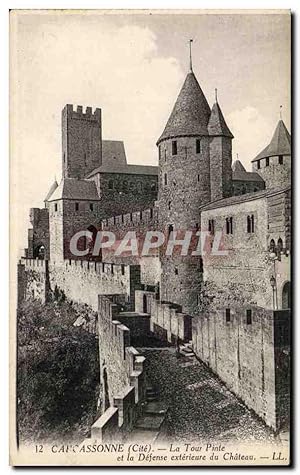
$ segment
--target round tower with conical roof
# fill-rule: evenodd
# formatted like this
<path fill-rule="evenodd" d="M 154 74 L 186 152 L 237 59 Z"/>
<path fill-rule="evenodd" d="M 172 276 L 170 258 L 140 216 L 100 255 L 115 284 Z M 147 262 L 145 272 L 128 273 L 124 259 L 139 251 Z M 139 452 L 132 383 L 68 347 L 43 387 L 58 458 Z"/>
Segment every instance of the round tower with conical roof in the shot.
<path fill-rule="evenodd" d="M 173 237 L 181 239 L 185 231 L 200 229 L 200 207 L 210 201 L 210 138 L 207 128 L 211 113 L 209 105 L 192 70 L 187 75 L 176 102 L 164 130 L 157 143 L 159 150 L 159 167 L 160 171 L 158 201 L 160 227 L 169 237 L 174 230 Z M 161 299 L 182 305 L 184 312 L 193 313 L 196 309 L 201 280 L 201 257 L 177 256 L 173 252 L 172 256 L 161 255 L 162 272 L 161 283 Z"/>
<path fill-rule="evenodd" d="M 291 181 L 291 137 L 282 119 L 280 119 L 274 132 L 273 136 L 269 145 L 262 150 L 252 161 L 253 165 L 253 171 L 258 173 L 262 177 L 265 182 L 266 188 L 279 188 L 290 185 Z"/>

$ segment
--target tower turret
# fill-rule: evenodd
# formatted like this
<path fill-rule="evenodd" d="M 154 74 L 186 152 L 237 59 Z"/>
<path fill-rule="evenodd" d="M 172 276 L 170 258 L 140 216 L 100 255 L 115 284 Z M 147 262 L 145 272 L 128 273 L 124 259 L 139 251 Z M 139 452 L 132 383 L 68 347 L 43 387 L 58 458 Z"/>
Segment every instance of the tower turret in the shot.
<path fill-rule="evenodd" d="M 216 100 L 212 108 L 208 124 L 208 132 L 211 138 L 210 145 L 210 173 L 211 201 L 213 201 L 231 196 L 232 192 L 232 142 L 233 136 L 226 123 L 220 107 L 217 100 L 217 89 L 216 92 Z"/>
<path fill-rule="evenodd" d="M 161 228 L 171 238 L 171 230 L 173 238 L 180 239 L 185 231 L 198 229 L 200 221 L 200 206 L 210 201 L 210 171 L 209 148 L 210 139 L 207 128 L 210 115 L 210 107 L 192 70 L 187 75 L 173 109 L 164 130 L 157 143 L 159 150 L 159 166 L 160 170 L 158 203 L 159 207 L 159 219 Z M 163 300 L 170 301 L 182 306 L 184 311 L 193 314 L 197 307 L 197 299 L 201 281 L 200 266 L 200 257 L 182 256 L 176 256 L 173 252 L 172 256 L 161 256 L 162 269 L 161 286 L 161 296 Z"/>
<path fill-rule="evenodd" d="M 274 132 L 273 136 L 269 145 L 260 152 L 252 161 L 253 171 L 258 173 L 264 180 L 267 188 L 273 188 L 289 186 L 291 182 L 291 137 L 282 119 L 280 119 Z"/>
<path fill-rule="evenodd" d="M 101 109 L 96 108 L 93 114 L 91 107 L 87 107 L 84 113 L 82 106 L 78 106 L 76 112 L 73 108 L 73 105 L 67 103 L 62 112 L 62 176 L 68 178 L 84 178 L 93 170 L 102 164 L 102 156 L 101 117 Z"/>

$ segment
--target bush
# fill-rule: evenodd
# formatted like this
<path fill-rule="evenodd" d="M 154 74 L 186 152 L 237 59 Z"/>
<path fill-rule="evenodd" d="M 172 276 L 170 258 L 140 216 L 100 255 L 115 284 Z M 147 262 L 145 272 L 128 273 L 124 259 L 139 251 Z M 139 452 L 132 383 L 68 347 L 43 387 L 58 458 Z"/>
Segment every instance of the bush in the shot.
<path fill-rule="evenodd" d="M 98 344 L 96 336 L 79 327 L 73 327 L 73 323 L 79 315 L 67 302 L 61 302 L 59 309 L 54 303 L 43 305 L 36 301 L 34 302 L 25 302 L 18 311 L 18 357 L 17 378 L 18 412 L 19 432 L 21 440 L 55 440 L 67 438 L 73 440 L 81 440 L 86 434 L 94 420 L 99 390 L 99 373 Z"/>

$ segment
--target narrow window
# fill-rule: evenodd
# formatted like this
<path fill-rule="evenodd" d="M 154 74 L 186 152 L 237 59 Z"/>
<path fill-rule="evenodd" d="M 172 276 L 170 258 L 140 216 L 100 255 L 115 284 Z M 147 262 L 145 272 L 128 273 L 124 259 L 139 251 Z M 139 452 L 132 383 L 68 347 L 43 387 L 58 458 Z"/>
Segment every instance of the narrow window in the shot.
<path fill-rule="evenodd" d="M 208 231 L 212 234 L 214 234 L 214 220 L 212 219 L 208 221 Z"/>
<path fill-rule="evenodd" d="M 94 206 L 93 203 L 90 203 L 90 211 L 93 211 L 94 210 Z"/>
<path fill-rule="evenodd" d="M 203 259 L 200 255 L 199 267 L 200 273 L 203 273 Z"/>
<path fill-rule="evenodd" d="M 55 212 L 56 211 L 58 210 L 58 206 L 57 203 L 55 203 L 54 208 Z"/>
<path fill-rule="evenodd" d="M 154 218 L 153 217 L 153 210 L 154 209 L 150 208 L 150 219 Z"/>
<path fill-rule="evenodd" d="M 274 239 L 271 239 L 270 243 L 270 247 L 269 248 L 270 252 L 273 252 L 271 253 L 275 252 L 275 243 Z"/>
<path fill-rule="evenodd" d="M 167 175 L 165 172 L 164 177 L 164 185 L 167 185 Z"/>
<path fill-rule="evenodd" d="M 111 264 L 111 274 L 114 274 L 114 264 Z"/>
<path fill-rule="evenodd" d="M 247 233 L 254 233 L 254 215 L 249 216 L 248 214 L 247 219 Z"/>
<path fill-rule="evenodd" d="M 167 151 L 165 148 L 164 153 L 165 162 L 167 159 Z"/>
<path fill-rule="evenodd" d="M 198 173 L 197 178 L 198 184 L 200 181 L 200 175 Z"/>
<path fill-rule="evenodd" d="M 226 234 L 229 234 L 229 218 L 226 218 Z"/>
<path fill-rule="evenodd" d="M 161 148 L 160 144 L 158 148 L 159 150 L 159 159 L 161 159 Z"/>
<path fill-rule="evenodd" d="M 177 141 L 172 141 L 172 155 L 177 155 Z"/>
<path fill-rule="evenodd" d="M 176 266 L 175 271 L 175 275 L 178 275 L 178 268 Z"/>
<path fill-rule="evenodd" d="M 79 211 L 79 203 L 75 203 L 75 211 Z"/>
<path fill-rule="evenodd" d="M 269 165 L 269 157 L 267 157 L 266 160 L 266 167 L 270 166 Z"/>
<path fill-rule="evenodd" d="M 252 324 L 252 310 L 250 309 L 249 308 L 246 312 L 246 319 L 247 325 Z"/>
<path fill-rule="evenodd" d="M 200 143 L 201 145 L 200 139 L 196 139 L 196 153 L 199 154 L 201 150 L 201 146 Z"/>
<path fill-rule="evenodd" d="M 230 322 L 231 318 L 231 313 L 230 308 L 226 308 L 226 312 L 225 310 L 226 316 L 226 323 Z"/>
<path fill-rule="evenodd" d="M 261 166 L 260 161 L 261 160 L 258 160 L 257 163 L 257 169 L 260 169 L 260 164 Z"/>
<path fill-rule="evenodd" d="M 169 237 L 172 231 L 173 233 L 173 229 L 174 229 L 172 224 L 171 223 L 168 227 L 168 235 Z"/>
<path fill-rule="evenodd" d="M 279 238 L 277 244 L 277 249 L 279 253 L 282 252 L 283 248 L 283 242 L 281 238 Z"/>
<path fill-rule="evenodd" d="M 125 273 L 125 266 L 123 263 L 121 266 L 121 272 L 123 276 Z"/>
<path fill-rule="evenodd" d="M 255 229 L 254 228 L 254 216 L 252 213 L 251 218 L 251 233 L 254 233 Z"/>
<path fill-rule="evenodd" d="M 280 154 L 278 158 L 278 162 L 281 166 L 283 163 L 283 156 L 281 155 Z"/>
<path fill-rule="evenodd" d="M 109 180 L 108 184 L 108 188 L 111 190 L 113 190 L 114 187 L 113 180 Z"/>
<path fill-rule="evenodd" d="M 171 210 L 171 201 L 169 201 L 168 204 L 168 209 Z"/>

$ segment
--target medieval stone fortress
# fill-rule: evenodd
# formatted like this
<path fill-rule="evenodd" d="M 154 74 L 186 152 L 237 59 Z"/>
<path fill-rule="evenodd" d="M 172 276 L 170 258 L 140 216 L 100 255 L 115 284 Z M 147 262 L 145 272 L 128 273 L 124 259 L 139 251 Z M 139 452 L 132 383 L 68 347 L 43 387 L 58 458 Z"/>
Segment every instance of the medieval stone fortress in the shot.
<path fill-rule="evenodd" d="M 18 266 L 19 300 L 34 298 L 45 302 L 55 287 L 63 291 L 68 299 L 85 304 L 96 314 L 100 358 L 101 414 L 91 429 L 91 436 L 101 441 L 124 439 L 137 428 L 146 433 L 147 418 L 153 422 L 147 434 L 157 434 L 161 429 L 167 408 L 155 398 L 155 389 L 149 383 L 147 372 L 147 358 L 133 346 L 142 347 L 145 336 L 154 336 L 171 347 L 175 345 L 187 362 L 186 367 L 195 359 L 217 375 L 227 388 L 276 432 L 289 419 L 289 337 L 290 315 L 291 169 L 291 138 L 282 119 L 275 125 L 273 137 L 266 137 L 266 147 L 252 159 L 252 172 L 247 172 L 239 160 L 232 163 L 232 149 L 233 131 L 229 130 L 217 98 L 211 109 L 191 68 L 188 73 L 164 130 L 158 140 L 158 167 L 127 164 L 123 142 L 102 139 L 101 109 L 76 107 L 67 103 L 62 112 L 62 179 L 59 184 L 55 181 L 46 196 L 44 209 L 32 208 L 29 215 L 32 228 L 28 230 L 28 247 Z M 70 241 L 77 232 L 86 229 L 95 236 L 98 230 L 111 231 L 121 239 L 130 231 L 160 230 L 168 235 L 183 230 L 208 230 L 208 242 L 212 246 L 214 235 L 222 231 L 222 247 L 229 251 L 223 255 L 205 254 L 201 256 L 166 255 L 159 251 L 154 255 L 117 255 L 109 249 L 103 249 L 98 257 L 89 253 L 82 257 L 74 256 L 70 250 Z M 85 239 L 80 243 L 83 250 L 89 245 Z"/>

